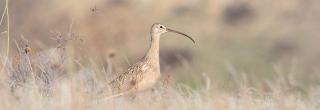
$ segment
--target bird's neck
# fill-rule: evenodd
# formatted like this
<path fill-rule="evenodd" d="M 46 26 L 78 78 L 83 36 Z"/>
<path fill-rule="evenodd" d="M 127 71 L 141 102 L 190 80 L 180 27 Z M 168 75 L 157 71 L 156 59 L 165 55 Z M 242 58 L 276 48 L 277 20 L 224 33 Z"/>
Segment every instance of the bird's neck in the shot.
<path fill-rule="evenodd" d="M 144 57 L 145 59 L 150 61 L 154 63 L 159 63 L 159 45 L 160 35 L 152 34 L 151 35 L 151 43 L 149 48 L 147 52 L 145 57 Z"/>

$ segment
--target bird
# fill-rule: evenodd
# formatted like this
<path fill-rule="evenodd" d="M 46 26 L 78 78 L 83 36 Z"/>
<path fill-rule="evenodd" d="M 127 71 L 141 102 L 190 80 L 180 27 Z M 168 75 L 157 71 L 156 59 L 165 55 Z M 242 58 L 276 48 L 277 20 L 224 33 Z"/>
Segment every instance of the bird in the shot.
<path fill-rule="evenodd" d="M 144 56 L 139 61 L 132 65 L 127 69 L 127 71 L 122 74 L 121 74 L 109 83 L 109 85 L 112 91 L 112 94 L 116 94 L 127 93 L 142 91 L 153 87 L 156 83 L 160 76 L 159 52 L 159 44 L 160 36 L 165 33 L 170 32 L 171 32 L 182 35 L 188 38 L 195 44 L 195 40 L 191 37 L 184 33 L 168 28 L 165 26 L 159 23 L 154 23 L 151 27 L 150 33 L 151 37 L 151 43 L 147 51 Z"/>

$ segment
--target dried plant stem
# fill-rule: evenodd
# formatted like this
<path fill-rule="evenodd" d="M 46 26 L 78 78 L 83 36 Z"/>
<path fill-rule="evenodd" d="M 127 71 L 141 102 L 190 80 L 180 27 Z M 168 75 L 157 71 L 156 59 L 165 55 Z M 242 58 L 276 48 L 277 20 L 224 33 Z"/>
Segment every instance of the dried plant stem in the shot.
<path fill-rule="evenodd" d="M 2 73 L 6 65 L 7 65 L 9 53 L 10 49 L 9 50 L 10 46 L 10 24 L 9 26 L 10 22 L 9 15 L 8 0 L 6 0 L 6 5 L 5 10 L 7 18 L 7 47 L 5 60 L 2 68 L 0 72 Z M 3 19 L 1 19 L 0 25 L 1 24 Z"/>
<path fill-rule="evenodd" d="M 7 8 L 6 6 L 2 14 L 0 21 L 0 27 L 2 24 L 4 16 L 6 13 Z"/>

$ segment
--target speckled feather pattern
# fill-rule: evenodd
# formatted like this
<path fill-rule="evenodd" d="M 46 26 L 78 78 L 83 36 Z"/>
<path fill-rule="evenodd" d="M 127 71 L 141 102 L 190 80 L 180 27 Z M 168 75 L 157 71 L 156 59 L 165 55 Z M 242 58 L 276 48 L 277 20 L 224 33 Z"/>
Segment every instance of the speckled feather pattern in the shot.
<path fill-rule="evenodd" d="M 133 91 L 138 91 L 146 89 L 153 85 L 160 75 L 159 67 L 151 62 L 154 62 L 147 59 L 139 62 L 138 62 L 130 67 L 129 68 L 127 71 L 119 76 L 111 82 L 110 83 L 113 93 L 119 93 L 128 91 L 132 90 Z"/>

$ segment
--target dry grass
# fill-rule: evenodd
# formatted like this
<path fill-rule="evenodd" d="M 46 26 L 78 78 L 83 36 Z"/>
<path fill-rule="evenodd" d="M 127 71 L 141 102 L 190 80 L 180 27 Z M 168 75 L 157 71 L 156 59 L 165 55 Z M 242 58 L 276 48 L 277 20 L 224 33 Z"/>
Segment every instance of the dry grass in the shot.
<path fill-rule="evenodd" d="M 81 110 L 94 109 L 92 110 L 103 109 L 114 109 L 118 110 L 135 109 L 139 110 L 144 109 L 148 110 L 152 109 L 167 110 L 210 110 L 214 109 L 223 110 L 245 110 L 249 109 L 258 110 L 275 110 L 279 109 L 284 110 L 307 110 L 318 109 L 319 102 L 317 100 L 319 90 L 314 88 L 310 90 L 296 90 L 294 83 L 297 83 L 288 76 L 281 75 L 272 82 L 267 82 L 263 83 L 264 87 L 248 87 L 249 80 L 245 76 L 239 77 L 233 76 L 232 81 L 237 82 L 237 86 L 232 91 L 228 91 L 217 82 L 211 82 L 209 77 L 203 74 L 202 83 L 196 88 L 192 88 L 184 83 L 172 82 L 173 79 L 162 79 L 153 89 L 139 93 L 114 97 L 109 95 L 109 90 L 105 87 L 109 80 L 112 73 L 109 73 L 101 67 L 93 65 L 87 65 L 81 64 L 79 60 L 75 60 L 75 56 L 69 56 L 66 51 L 68 51 L 67 42 L 74 42 L 77 40 L 70 40 L 69 37 L 63 37 L 60 34 L 56 39 L 57 47 L 47 52 L 39 52 L 31 51 L 30 42 L 23 40 L 17 42 L 19 53 L 16 57 L 10 57 L 9 62 L 5 66 L 5 71 L 1 74 L 2 80 L 0 92 L 2 96 L 0 105 L 2 109 L 19 110 L 23 109 L 38 110 L 46 109 L 51 110 L 67 110 L 74 109 Z M 231 74 L 240 74 L 230 65 L 227 67 Z"/>
<path fill-rule="evenodd" d="M 57 0 L 49 3 L 37 1 L 30 4 L 23 2 L 0 0 L 1 17 L 0 24 L 0 110 L 58 110 L 107 109 L 124 110 L 131 109 L 186 110 L 288 110 L 320 110 L 320 86 L 319 62 L 318 57 L 320 52 L 319 45 L 319 24 L 319 7 L 318 0 L 311 0 L 304 2 L 299 0 L 269 1 L 255 1 L 245 0 L 237 2 L 229 0 L 204 0 L 200 1 L 168 0 L 157 1 L 97 0 L 93 2 L 73 0 Z M 197 45 L 193 47 L 183 43 L 181 39 L 167 36 L 163 37 L 160 57 L 162 78 L 154 88 L 139 93 L 120 96 L 109 95 L 108 82 L 124 70 L 141 56 L 146 48 L 145 39 L 149 26 L 154 22 L 162 21 L 174 28 L 187 32 L 197 39 Z"/>

